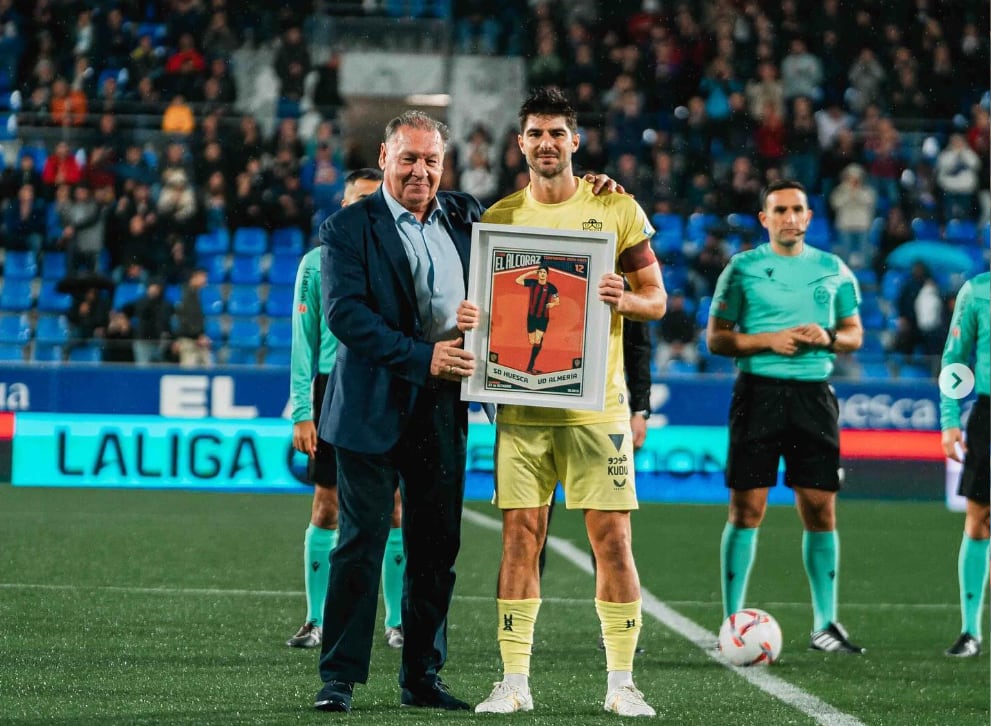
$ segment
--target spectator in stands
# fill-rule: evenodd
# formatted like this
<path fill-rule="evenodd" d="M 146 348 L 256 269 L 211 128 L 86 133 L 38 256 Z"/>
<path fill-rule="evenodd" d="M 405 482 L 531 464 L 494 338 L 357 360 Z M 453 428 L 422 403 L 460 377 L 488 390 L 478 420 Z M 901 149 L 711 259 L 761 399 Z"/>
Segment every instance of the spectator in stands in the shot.
<path fill-rule="evenodd" d="M 209 64 L 208 73 L 206 81 L 215 81 L 218 87 L 216 101 L 224 106 L 224 108 L 231 108 L 237 99 L 237 86 L 230 74 L 227 60 L 222 57 L 214 57 Z"/>
<path fill-rule="evenodd" d="M 171 338 L 171 322 L 173 311 L 172 305 L 164 298 L 164 288 L 160 278 L 152 278 L 148 283 L 144 295 L 134 302 L 124 307 L 124 313 L 129 317 L 134 318 L 136 323 L 133 338 L 133 361 L 141 365 L 162 362 L 164 347 Z"/>
<path fill-rule="evenodd" d="M 484 206 L 488 206 L 499 197 L 498 175 L 492 169 L 486 149 L 481 147 L 476 147 L 469 152 L 467 167 L 461 172 L 457 189 L 470 194 L 478 199 Z"/>
<path fill-rule="evenodd" d="M 144 218 L 141 214 L 135 214 L 127 220 L 127 225 L 119 241 L 119 250 L 117 256 L 121 261 L 112 268 L 114 277 L 116 281 L 135 272 L 131 269 L 135 266 L 141 267 L 142 274 L 147 269 L 158 270 L 165 260 L 164 250 L 156 244 L 156 236 L 146 226 Z"/>
<path fill-rule="evenodd" d="M 232 229 L 243 227 L 263 227 L 266 223 L 265 206 L 263 194 L 264 190 L 264 180 L 260 172 L 260 162 L 256 159 L 251 159 L 244 171 L 236 176 L 233 197 L 228 218 Z"/>
<path fill-rule="evenodd" d="M 139 80 L 146 78 L 153 81 L 161 76 L 164 72 L 164 63 L 165 51 L 163 47 L 154 45 L 153 39 L 150 34 L 145 33 L 140 36 L 137 46 L 131 51 L 128 63 L 129 75 L 131 82 L 136 84 Z"/>
<path fill-rule="evenodd" d="M 879 279 L 887 268 L 885 264 L 888 255 L 899 246 L 914 239 L 914 235 L 904 211 L 901 206 L 894 206 L 889 209 L 885 219 L 885 225 L 881 233 L 878 251 L 875 256 L 875 270 Z"/>
<path fill-rule="evenodd" d="M 877 59 L 873 50 L 869 47 L 863 47 L 855 61 L 851 64 L 848 74 L 850 85 L 847 98 L 850 108 L 856 113 L 863 113 L 869 105 L 882 103 L 884 100 L 883 91 L 887 76 L 886 72 Z"/>
<path fill-rule="evenodd" d="M 653 171 L 648 180 L 648 199 L 640 201 L 646 208 L 647 200 L 653 200 L 655 205 L 662 202 L 668 202 L 674 211 L 680 213 L 681 200 L 682 178 L 675 165 L 675 160 L 671 153 L 659 149 L 653 156 Z"/>
<path fill-rule="evenodd" d="M 765 171 L 770 168 L 779 169 L 785 157 L 787 138 L 787 128 L 783 118 L 774 107 L 769 104 L 765 108 L 760 122 L 754 131 L 755 152 L 760 170 Z"/>
<path fill-rule="evenodd" d="M 43 204 L 36 199 L 35 187 L 30 184 L 24 184 L 18 190 L 16 199 L 8 199 L 3 213 L 2 246 L 8 250 L 31 251 L 36 254 L 41 250 L 46 232 L 47 222 Z"/>
<path fill-rule="evenodd" d="M 923 80 L 920 84 L 925 90 L 924 96 L 928 102 L 927 115 L 932 118 L 949 119 L 962 111 L 966 104 L 961 103 L 962 95 L 962 85 L 967 82 L 967 76 L 960 74 L 959 69 L 954 66 L 949 45 L 944 42 L 939 42 L 933 48 L 928 69 L 920 68 Z"/>
<path fill-rule="evenodd" d="M 170 100 L 162 115 L 161 128 L 162 132 L 168 135 L 186 137 L 191 135 L 195 129 L 195 117 L 192 109 L 182 94 L 176 94 Z"/>
<path fill-rule="evenodd" d="M 216 59 L 230 57 L 238 47 L 239 43 L 237 36 L 228 23 L 227 12 L 222 9 L 217 9 L 212 14 L 202 40 L 202 48 L 207 55 Z"/>
<path fill-rule="evenodd" d="M 971 110 L 972 122 L 967 132 L 968 143 L 977 155 L 981 162 L 977 195 L 979 211 L 978 218 L 978 225 L 987 225 L 991 216 L 991 169 L 991 126 L 989 126 L 989 111 L 976 103 Z"/>
<path fill-rule="evenodd" d="M 725 215 L 742 210 L 758 208 L 759 195 L 762 185 L 761 180 L 749 156 L 741 155 L 733 159 L 730 172 L 725 180 L 717 186 L 718 191 L 717 195 L 720 205 L 717 209 L 719 214 Z"/>
<path fill-rule="evenodd" d="M 236 160 L 241 166 L 232 171 L 241 172 L 250 159 L 260 160 L 265 150 L 265 145 L 259 127 L 257 119 L 249 113 L 241 117 L 239 129 L 230 146 L 231 158 Z"/>
<path fill-rule="evenodd" d="M 527 75 L 529 86 L 536 87 L 551 85 L 560 86 L 565 80 L 565 65 L 558 50 L 558 41 L 556 33 L 550 32 L 540 37 L 537 43 L 537 53 L 527 66 Z"/>
<path fill-rule="evenodd" d="M 895 81 L 889 91 L 888 96 L 891 116 L 902 121 L 928 118 L 929 113 L 929 91 L 924 91 L 919 85 L 918 74 L 914 67 L 905 65 L 897 70 Z"/>
<path fill-rule="evenodd" d="M 901 136 L 889 118 L 882 118 L 878 120 L 876 137 L 869 146 L 865 144 L 864 156 L 872 184 L 877 191 L 880 202 L 884 209 L 901 203 L 901 192 L 900 179 L 905 167 L 904 163 Z"/>
<path fill-rule="evenodd" d="M 499 44 L 503 29 L 499 21 L 504 4 L 501 0 L 463 0 L 455 5 L 454 23 L 455 37 L 455 46 L 458 53 L 469 54 L 495 55 L 499 48 Z"/>
<path fill-rule="evenodd" d="M 176 339 L 172 346 L 179 359 L 179 364 L 184 367 L 209 367 L 212 363 L 211 340 L 205 333 L 205 316 L 199 294 L 207 281 L 207 271 L 200 268 L 193 270 L 183 290 L 179 304 L 176 309 Z"/>
<path fill-rule="evenodd" d="M 875 216 L 877 203 L 877 194 L 866 182 L 866 175 L 863 167 L 858 164 L 851 164 L 845 168 L 841 175 L 841 183 L 830 193 L 829 202 L 834 212 L 834 225 L 836 236 L 836 243 L 832 252 L 839 255 L 851 268 L 863 268 L 872 265 L 875 252 L 870 243 L 869 231 Z"/>
<path fill-rule="evenodd" d="M 102 112 L 99 117 L 96 130 L 90 141 L 90 147 L 104 147 L 106 151 L 105 156 L 111 164 L 116 164 L 123 158 L 127 140 L 126 135 L 122 130 L 114 112 Z"/>
<path fill-rule="evenodd" d="M 298 162 L 304 155 L 304 145 L 299 135 L 299 124 L 295 118 L 284 118 L 279 120 L 268 146 L 268 153 L 274 158 L 283 150 L 288 151 L 293 162 Z"/>
<path fill-rule="evenodd" d="M 222 171 L 215 169 L 200 187 L 201 191 L 200 208 L 203 214 L 205 231 L 209 233 L 230 228 L 228 217 L 228 196 L 226 179 Z"/>
<path fill-rule="evenodd" d="M 198 207 L 196 195 L 191 185 L 187 174 L 182 168 L 166 169 L 163 175 L 163 186 L 159 194 L 157 205 L 157 209 L 159 216 L 159 222 L 164 228 L 186 236 L 192 235 L 195 231 Z"/>
<path fill-rule="evenodd" d="M 851 129 L 853 121 L 853 117 L 843 109 L 842 104 L 838 100 L 830 103 L 825 107 L 815 112 L 814 116 L 817 128 L 817 133 L 820 152 L 826 151 L 832 147 L 842 129 Z"/>
<path fill-rule="evenodd" d="M 126 147 L 122 161 L 116 165 L 116 174 L 119 187 L 118 191 L 122 193 L 127 190 L 132 189 L 135 184 L 142 184 L 151 185 L 157 182 L 157 177 L 145 159 L 141 145 L 131 144 Z"/>
<path fill-rule="evenodd" d="M 116 190 L 116 166 L 113 160 L 113 150 L 101 145 L 94 145 L 90 150 L 88 158 L 82 172 L 82 183 L 94 191 L 106 188 Z"/>
<path fill-rule="evenodd" d="M 822 155 L 820 163 L 820 187 L 822 196 L 828 200 L 834 188 L 839 182 L 842 170 L 854 163 L 861 163 L 863 160 L 862 151 L 853 130 L 846 128 L 842 128 L 837 131 L 833 145 L 826 150 Z"/>
<path fill-rule="evenodd" d="M 32 153 L 24 152 L 19 155 L 17 165 L 5 168 L 0 176 L 0 198 L 10 199 L 17 195 L 22 186 L 29 185 L 34 188 L 35 197 L 39 199 L 43 198 L 44 193 L 42 176 L 36 166 L 35 158 Z"/>
<path fill-rule="evenodd" d="M 90 114 L 110 114 L 123 113 L 126 109 L 126 103 L 124 99 L 124 93 L 115 75 L 107 75 L 101 79 L 96 95 L 91 104 L 89 110 Z"/>
<path fill-rule="evenodd" d="M 669 293 L 667 310 L 664 317 L 659 322 L 658 338 L 656 349 L 656 363 L 658 371 L 665 372 L 671 360 L 679 360 L 694 365 L 698 362 L 697 338 L 698 334 L 694 318 L 686 309 L 686 300 L 684 291 L 677 289 Z"/>
<path fill-rule="evenodd" d="M 92 51 L 95 39 L 95 30 L 92 20 L 92 10 L 84 6 L 80 8 L 76 17 L 75 27 L 72 34 L 72 52 L 76 57 L 88 54 Z"/>
<path fill-rule="evenodd" d="M 823 79 L 822 63 L 820 59 L 809 51 L 805 39 L 797 36 L 791 40 L 788 52 L 781 61 L 781 79 L 784 98 L 786 102 L 800 96 L 806 97 L 818 101 L 822 96 L 821 86 Z"/>
<path fill-rule="evenodd" d="M 281 42 L 274 60 L 274 69 L 280 83 L 279 95 L 281 99 L 285 100 L 297 105 L 302 101 L 304 93 L 304 81 L 311 68 L 311 57 L 301 30 L 297 24 L 286 28 L 282 36 Z"/>
<path fill-rule="evenodd" d="M 110 303 L 102 289 L 96 286 L 85 287 L 78 296 L 74 298 L 67 315 L 70 326 L 70 348 L 83 344 L 89 341 L 103 339 L 110 316 Z"/>
<path fill-rule="evenodd" d="M 978 187 L 981 160 L 968 144 L 965 135 L 958 133 L 950 134 L 948 144 L 939 154 L 936 160 L 936 180 L 942 195 L 942 213 L 944 222 L 954 218 L 963 219 L 974 219 L 974 196 Z"/>
<path fill-rule="evenodd" d="M 120 69 L 126 67 L 132 49 L 134 45 L 134 39 L 130 29 L 130 23 L 126 23 L 122 9 L 118 7 L 110 7 L 98 20 L 93 54 L 95 58 L 101 58 L 104 66 L 111 69 Z"/>
<path fill-rule="evenodd" d="M 938 355 L 941 351 L 945 332 L 944 328 L 945 306 L 939 287 L 926 264 L 922 262 L 915 262 L 911 268 L 911 273 L 901 287 L 896 304 L 897 317 L 897 326 L 894 350 L 907 356 L 918 353 L 928 356 Z"/>
<path fill-rule="evenodd" d="M 74 60 L 71 78 L 69 82 L 71 91 L 81 93 L 84 98 L 88 100 L 96 97 L 98 88 L 97 85 L 97 74 L 88 56 L 84 55 L 77 55 Z"/>
<path fill-rule="evenodd" d="M 165 72 L 171 75 L 185 73 L 203 74 L 206 69 L 206 62 L 204 57 L 197 48 L 194 33 L 189 31 L 182 33 L 178 39 L 176 51 L 169 56 L 165 64 Z"/>
<path fill-rule="evenodd" d="M 786 131 L 786 162 L 790 170 L 790 177 L 800 182 L 810 195 L 818 189 L 819 160 L 818 128 L 815 121 L 812 104 L 808 97 L 800 96 L 793 99 L 791 112 L 789 116 Z M 743 209 L 751 209 L 757 207 L 747 207 Z"/>
<path fill-rule="evenodd" d="M 183 37 L 187 35 L 193 38 L 199 35 L 205 26 L 206 22 L 203 9 L 199 0 L 173 0 L 169 5 L 169 10 L 167 16 L 167 39 L 170 44 L 182 46 Z"/>
<path fill-rule="evenodd" d="M 343 193 L 343 171 L 335 159 L 332 147 L 326 143 L 322 143 L 317 146 L 315 156 L 302 165 L 301 172 L 302 188 L 311 195 L 313 208 L 323 210 L 328 213 L 339 206 L 340 199 Z"/>
<path fill-rule="evenodd" d="M 57 126 L 81 126 L 85 124 L 88 106 L 88 101 L 85 94 L 82 90 L 72 89 L 64 78 L 58 77 L 52 84 L 49 108 L 49 116 L 51 123 Z"/>
<path fill-rule="evenodd" d="M 692 265 L 692 278 L 698 290 L 699 296 L 707 296 L 711 295 L 720 274 L 730 258 L 725 242 L 713 231 L 707 231 L 702 247 Z"/>
<path fill-rule="evenodd" d="M 155 81 L 149 76 L 141 77 L 134 92 L 127 99 L 128 107 L 133 115 L 138 117 L 132 122 L 139 128 L 154 128 L 158 123 L 165 108 L 165 104 L 162 99 L 160 91 Z"/>
<path fill-rule="evenodd" d="M 133 351 L 134 342 L 131 321 L 127 315 L 120 311 L 110 310 L 108 318 L 108 322 L 103 336 L 102 353 L 102 361 L 112 363 L 134 363 L 135 359 Z"/>
<path fill-rule="evenodd" d="M 74 187 L 72 194 L 72 201 L 59 210 L 60 223 L 62 224 L 62 240 L 60 246 L 68 252 L 68 269 L 72 274 L 84 271 L 95 272 L 101 271 L 100 255 L 104 251 L 106 210 L 86 184 L 79 184 Z"/>

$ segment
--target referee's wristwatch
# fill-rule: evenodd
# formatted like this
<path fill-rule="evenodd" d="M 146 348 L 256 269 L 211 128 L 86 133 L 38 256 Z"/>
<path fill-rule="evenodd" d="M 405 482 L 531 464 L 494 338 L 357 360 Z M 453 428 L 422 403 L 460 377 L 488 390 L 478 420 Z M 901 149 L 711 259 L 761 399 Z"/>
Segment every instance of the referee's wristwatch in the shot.
<path fill-rule="evenodd" d="M 831 352 L 835 352 L 835 347 L 837 336 L 837 330 L 831 327 L 829 328 L 823 328 L 829 337 L 829 341 L 825 348 Z"/>
<path fill-rule="evenodd" d="M 641 416 L 646 420 L 650 418 L 651 413 L 649 409 L 647 410 L 640 410 L 632 411 L 630 416 L 637 416 L 637 415 Z"/>

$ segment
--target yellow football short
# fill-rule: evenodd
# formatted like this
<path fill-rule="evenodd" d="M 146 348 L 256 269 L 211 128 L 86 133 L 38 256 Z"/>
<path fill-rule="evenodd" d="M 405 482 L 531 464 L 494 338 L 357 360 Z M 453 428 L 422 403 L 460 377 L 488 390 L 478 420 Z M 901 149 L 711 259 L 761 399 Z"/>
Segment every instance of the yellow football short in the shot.
<path fill-rule="evenodd" d="M 549 504 L 558 480 L 563 485 L 567 509 L 589 509 L 601 511 L 627 511 L 638 509 L 635 484 L 632 437 L 628 420 L 582 425 L 550 426 L 528 426 L 501 424 L 497 425 L 495 474 L 496 488 L 494 502 L 500 509 L 534 508 Z"/>

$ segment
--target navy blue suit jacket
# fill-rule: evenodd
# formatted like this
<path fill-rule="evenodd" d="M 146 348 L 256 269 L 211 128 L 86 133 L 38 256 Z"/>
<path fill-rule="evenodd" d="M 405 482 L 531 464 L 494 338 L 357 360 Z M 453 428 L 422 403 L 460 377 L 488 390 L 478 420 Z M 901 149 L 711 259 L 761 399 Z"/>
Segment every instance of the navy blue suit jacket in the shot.
<path fill-rule="evenodd" d="M 344 449 L 377 455 L 392 449 L 407 427 L 418 394 L 429 378 L 434 344 L 423 339 L 410 264 L 382 189 L 374 194 L 334 213 L 320 227 L 323 308 L 331 331 L 340 342 L 336 363 L 329 381 L 320 416 L 318 437 Z M 479 221 L 484 209 L 472 195 L 454 192 L 438 192 L 437 200 L 444 213 L 443 221 L 461 258 L 466 290 L 472 222 Z"/>

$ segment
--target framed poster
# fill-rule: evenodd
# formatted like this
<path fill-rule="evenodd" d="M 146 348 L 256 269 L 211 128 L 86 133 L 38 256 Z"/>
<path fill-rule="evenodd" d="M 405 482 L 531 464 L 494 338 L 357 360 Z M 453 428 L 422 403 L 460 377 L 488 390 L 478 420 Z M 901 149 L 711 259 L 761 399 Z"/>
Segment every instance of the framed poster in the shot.
<path fill-rule="evenodd" d="M 479 327 L 465 335 L 465 347 L 474 353 L 478 362 L 475 374 L 462 382 L 462 400 L 561 408 L 600 410 L 604 408 L 607 352 L 611 309 L 598 299 L 597 288 L 602 275 L 614 269 L 616 240 L 613 232 L 560 230 L 556 229 L 477 223 L 473 225 L 468 298 L 480 307 Z"/>

